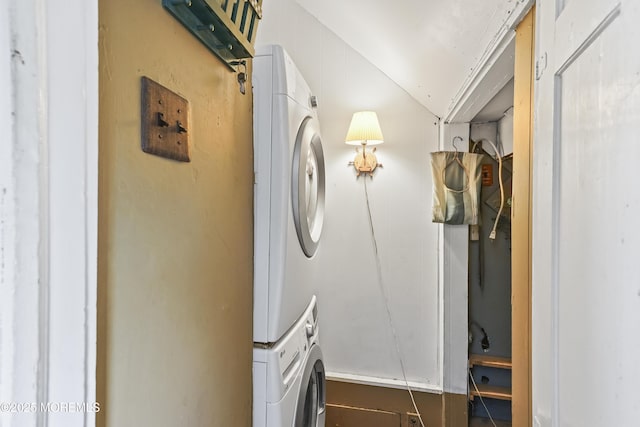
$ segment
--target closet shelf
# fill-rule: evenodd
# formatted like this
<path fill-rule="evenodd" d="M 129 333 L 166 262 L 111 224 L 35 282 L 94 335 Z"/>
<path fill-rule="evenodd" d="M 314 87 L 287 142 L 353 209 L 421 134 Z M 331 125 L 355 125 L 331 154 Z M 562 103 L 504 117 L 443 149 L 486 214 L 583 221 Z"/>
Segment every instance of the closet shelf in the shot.
<path fill-rule="evenodd" d="M 512 395 L 511 388 L 507 387 L 494 386 L 485 384 L 478 384 L 478 388 L 480 395 L 484 398 L 490 398 L 504 400 L 511 400 Z M 475 388 L 470 389 L 470 397 L 472 398 L 479 395 Z"/>
<path fill-rule="evenodd" d="M 469 367 L 472 368 L 475 366 L 481 366 L 493 368 L 504 369 L 512 370 L 512 362 L 510 358 L 473 354 L 469 358 Z"/>

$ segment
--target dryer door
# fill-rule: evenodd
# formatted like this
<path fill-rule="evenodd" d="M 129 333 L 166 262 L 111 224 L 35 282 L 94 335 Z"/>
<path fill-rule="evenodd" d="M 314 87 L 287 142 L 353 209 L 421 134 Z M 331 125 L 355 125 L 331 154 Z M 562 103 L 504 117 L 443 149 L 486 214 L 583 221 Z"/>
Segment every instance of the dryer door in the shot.
<path fill-rule="evenodd" d="M 292 169 L 292 200 L 293 216 L 298 239 L 305 254 L 309 258 L 313 256 L 317 249 L 323 225 L 325 192 L 325 173 L 324 156 L 317 121 L 310 117 L 306 117 L 303 121 L 298 131 L 294 151 Z"/>
<path fill-rule="evenodd" d="M 323 364 L 321 351 L 319 345 L 312 345 L 308 356 L 303 375 L 297 403 L 294 427 L 325 427 L 325 422 L 326 395 L 325 388 L 326 384 L 324 364 Z"/>

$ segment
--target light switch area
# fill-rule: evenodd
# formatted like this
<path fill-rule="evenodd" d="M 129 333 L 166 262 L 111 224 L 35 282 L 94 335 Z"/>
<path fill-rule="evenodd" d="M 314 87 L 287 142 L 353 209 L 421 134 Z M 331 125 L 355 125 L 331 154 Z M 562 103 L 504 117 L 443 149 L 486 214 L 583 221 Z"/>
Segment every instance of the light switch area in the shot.
<path fill-rule="evenodd" d="M 147 77 L 142 77 L 141 104 L 141 128 L 142 136 L 141 147 L 144 152 L 174 160 L 185 162 L 190 162 L 189 133 L 190 129 L 189 116 L 189 105 L 186 99 Z"/>

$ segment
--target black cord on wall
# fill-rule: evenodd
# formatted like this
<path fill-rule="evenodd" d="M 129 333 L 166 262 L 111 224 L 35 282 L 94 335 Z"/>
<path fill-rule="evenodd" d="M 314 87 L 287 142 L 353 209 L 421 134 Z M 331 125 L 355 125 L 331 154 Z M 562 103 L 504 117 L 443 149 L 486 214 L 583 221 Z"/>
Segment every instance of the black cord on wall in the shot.
<path fill-rule="evenodd" d="M 377 241 L 373 224 L 369 197 L 367 185 L 367 178 L 365 175 L 364 180 L 364 187 L 367 211 L 375 258 L 378 283 L 385 303 L 386 312 L 394 339 L 395 347 L 400 363 L 400 365 L 404 381 L 412 402 L 413 407 L 417 415 L 421 425 L 421 427 L 426 427 L 422 419 L 421 414 L 417 407 L 413 392 L 408 382 L 404 363 L 396 330 L 393 321 L 389 306 L 389 302 L 383 280 L 382 274 L 381 261 L 378 249 Z"/>

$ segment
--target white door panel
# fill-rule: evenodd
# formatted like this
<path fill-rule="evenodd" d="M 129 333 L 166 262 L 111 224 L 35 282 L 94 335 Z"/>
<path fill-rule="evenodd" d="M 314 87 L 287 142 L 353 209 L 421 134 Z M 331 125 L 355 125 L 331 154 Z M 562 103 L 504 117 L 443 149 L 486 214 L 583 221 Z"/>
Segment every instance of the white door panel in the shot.
<path fill-rule="evenodd" d="M 592 38 L 597 36 L 620 11 L 620 0 L 598 0 L 596 1 L 578 1 L 567 4 L 559 14 L 556 23 L 555 51 L 556 59 L 555 63 L 557 71 L 567 63 L 573 55 L 579 54 L 581 47 L 588 43 Z"/>
<path fill-rule="evenodd" d="M 640 366 L 637 361 L 640 350 L 640 278 L 636 267 L 640 250 L 640 190 L 638 186 L 640 150 L 637 138 L 640 121 L 640 56 L 634 54 L 640 31 L 635 24 L 640 17 L 639 5 L 634 1 L 589 0 L 566 3 L 560 14 L 552 2 L 539 2 L 538 53 L 547 53 L 549 66 L 536 88 L 536 104 L 534 170 L 533 339 L 533 390 L 534 426 L 634 426 L 640 418 L 640 397 L 636 390 L 640 379 Z"/>
<path fill-rule="evenodd" d="M 556 142 L 559 148 L 557 224 L 557 259 L 559 391 L 559 407 L 560 425 L 633 425 L 614 419 L 625 411 L 611 410 L 619 406 L 632 410 L 638 395 L 634 391 L 640 377 L 638 363 L 624 364 L 625 355 L 637 353 L 637 344 L 629 342 L 631 336 L 640 336 L 637 322 L 628 325 L 624 319 L 639 319 L 630 308 L 640 309 L 638 278 L 630 275 L 640 253 L 640 193 L 634 189 L 633 174 L 640 158 L 640 145 L 633 136 L 637 131 L 640 92 L 635 93 L 618 71 L 625 68 L 628 53 L 611 47 L 623 37 L 623 22 L 616 20 L 559 75 L 560 106 L 559 138 Z M 640 64 L 635 60 L 634 68 L 640 71 Z"/>

